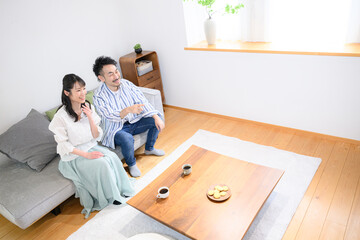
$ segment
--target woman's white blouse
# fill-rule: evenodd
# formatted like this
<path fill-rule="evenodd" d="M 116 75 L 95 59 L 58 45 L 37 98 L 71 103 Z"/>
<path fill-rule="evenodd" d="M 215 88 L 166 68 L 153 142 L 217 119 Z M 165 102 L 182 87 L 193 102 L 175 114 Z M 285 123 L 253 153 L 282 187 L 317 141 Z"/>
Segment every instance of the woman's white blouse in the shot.
<path fill-rule="evenodd" d="M 61 156 L 61 160 L 66 161 L 70 161 L 80 156 L 71 153 L 75 148 L 86 152 L 93 147 L 97 145 L 97 141 L 101 141 L 100 140 L 103 134 L 102 130 L 99 126 L 101 120 L 92 106 L 92 115 L 94 122 L 98 128 L 99 134 L 98 138 L 93 138 L 91 131 L 89 120 L 84 113 L 81 114 L 81 118 L 78 122 L 74 122 L 74 118 L 67 113 L 64 106 L 57 111 L 54 117 L 49 126 L 49 130 L 55 134 L 54 138 L 57 143 L 57 153 Z"/>

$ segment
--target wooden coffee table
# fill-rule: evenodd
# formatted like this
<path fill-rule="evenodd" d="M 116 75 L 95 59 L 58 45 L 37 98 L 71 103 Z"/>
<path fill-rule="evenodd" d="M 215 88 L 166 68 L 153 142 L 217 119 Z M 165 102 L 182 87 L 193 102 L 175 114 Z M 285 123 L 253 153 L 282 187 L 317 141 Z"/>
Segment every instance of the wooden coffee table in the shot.
<path fill-rule="evenodd" d="M 187 236 L 194 239 L 242 239 L 255 217 L 283 174 L 282 170 L 267 167 L 231 158 L 193 145 L 177 160 L 157 178 L 136 195 L 130 199 L 127 203 L 158 221 Z M 210 186 L 215 184 L 225 184 L 231 189 L 231 196 L 226 201 L 218 202 L 210 200 L 207 196 L 207 191 Z M 169 187 L 170 193 L 169 197 L 165 199 L 157 199 L 157 190 L 163 186 Z M 186 163 L 192 164 L 192 173 L 187 176 L 182 176 L 182 165 Z"/>

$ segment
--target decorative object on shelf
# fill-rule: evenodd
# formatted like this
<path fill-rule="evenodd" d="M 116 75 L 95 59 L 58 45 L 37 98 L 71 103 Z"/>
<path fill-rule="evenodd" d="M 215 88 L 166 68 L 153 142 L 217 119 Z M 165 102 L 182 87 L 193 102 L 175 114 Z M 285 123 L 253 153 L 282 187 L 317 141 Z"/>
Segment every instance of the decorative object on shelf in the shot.
<path fill-rule="evenodd" d="M 204 28 L 206 39 L 208 43 L 208 45 L 212 45 L 216 44 L 216 22 L 213 18 L 209 18 L 205 20 L 204 24 Z"/>
<path fill-rule="evenodd" d="M 141 60 L 137 62 L 136 61 L 137 73 L 138 71 L 138 76 L 141 76 L 151 71 L 153 71 L 153 68 L 152 61 L 148 60 Z"/>
<path fill-rule="evenodd" d="M 159 61 L 157 55 L 156 51 L 143 51 L 142 54 L 137 54 L 133 52 L 126 55 L 120 57 L 119 60 L 120 65 L 123 78 L 127 79 L 137 86 L 148 88 L 156 89 L 160 91 L 163 103 L 165 103 L 165 99 L 160 71 Z"/>
<path fill-rule="evenodd" d="M 216 44 L 216 23 L 214 19 L 212 18 L 215 13 L 222 13 L 222 15 L 227 14 L 238 14 L 240 9 L 244 7 L 244 4 L 237 2 L 239 3 L 234 6 L 228 3 L 222 3 L 224 2 L 220 3 L 226 5 L 224 7 L 220 7 L 214 11 L 213 6 L 216 0 L 183 0 L 184 2 L 189 1 L 195 1 L 199 4 L 205 7 L 208 17 L 205 21 L 204 24 L 204 28 L 206 39 L 209 45 L 213 45 Z"/>
<path fill-rule="evenodd" d="M 140 44 L 136 44 L 134 47 L 135 52 L 138 54 L 140 54 L 142 51 L 141 45 Z"/>

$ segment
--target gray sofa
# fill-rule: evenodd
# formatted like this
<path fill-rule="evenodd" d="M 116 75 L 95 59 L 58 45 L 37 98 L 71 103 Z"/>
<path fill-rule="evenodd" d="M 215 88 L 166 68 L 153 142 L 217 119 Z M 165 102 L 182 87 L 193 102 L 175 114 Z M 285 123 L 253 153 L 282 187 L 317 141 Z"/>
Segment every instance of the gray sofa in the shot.
<path fill-rule="evenodd" d="M 8 158 L 5 154 L 0 153 L 0 214 L 19 227 L 25 229 L 42 217 L 57 207 L 76 192 L 73 183 L 69 180 L 64 178 L 61 174 L 58 169 L 59 156 L 57 156 L 39 172 L 32 169 L 25 163 L 18 162 Z M 140 88 L 141 90 L 152 105 L 163 114 L 163 109 L 160 91 L 146 88 Z M 135 141 L 134 145 L 136 150 L 146 142 L 146 132 L 141 134 L 134 136 Z M 123 157 L 119 148 L 114 150 L 122 160 Z"/>

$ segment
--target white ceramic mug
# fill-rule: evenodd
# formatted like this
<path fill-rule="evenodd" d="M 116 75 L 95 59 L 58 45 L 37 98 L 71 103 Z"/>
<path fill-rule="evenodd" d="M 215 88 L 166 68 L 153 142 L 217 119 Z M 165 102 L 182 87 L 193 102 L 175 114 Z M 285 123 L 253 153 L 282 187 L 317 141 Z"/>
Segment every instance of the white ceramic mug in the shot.
<path fill-rule="evenodd" d="M 185 175 L 189 175 L 190 174 L 192 170 L 192 166 L 189 164 L 184 164 L 182 167 L 184 176 Z"/>
<path fill-rule="evenodd" d="M 158 189 L 158 193 L 157 198 L 167 198 L 169 195 L 169 188 L 167 187 L 162 187 Z"/>

